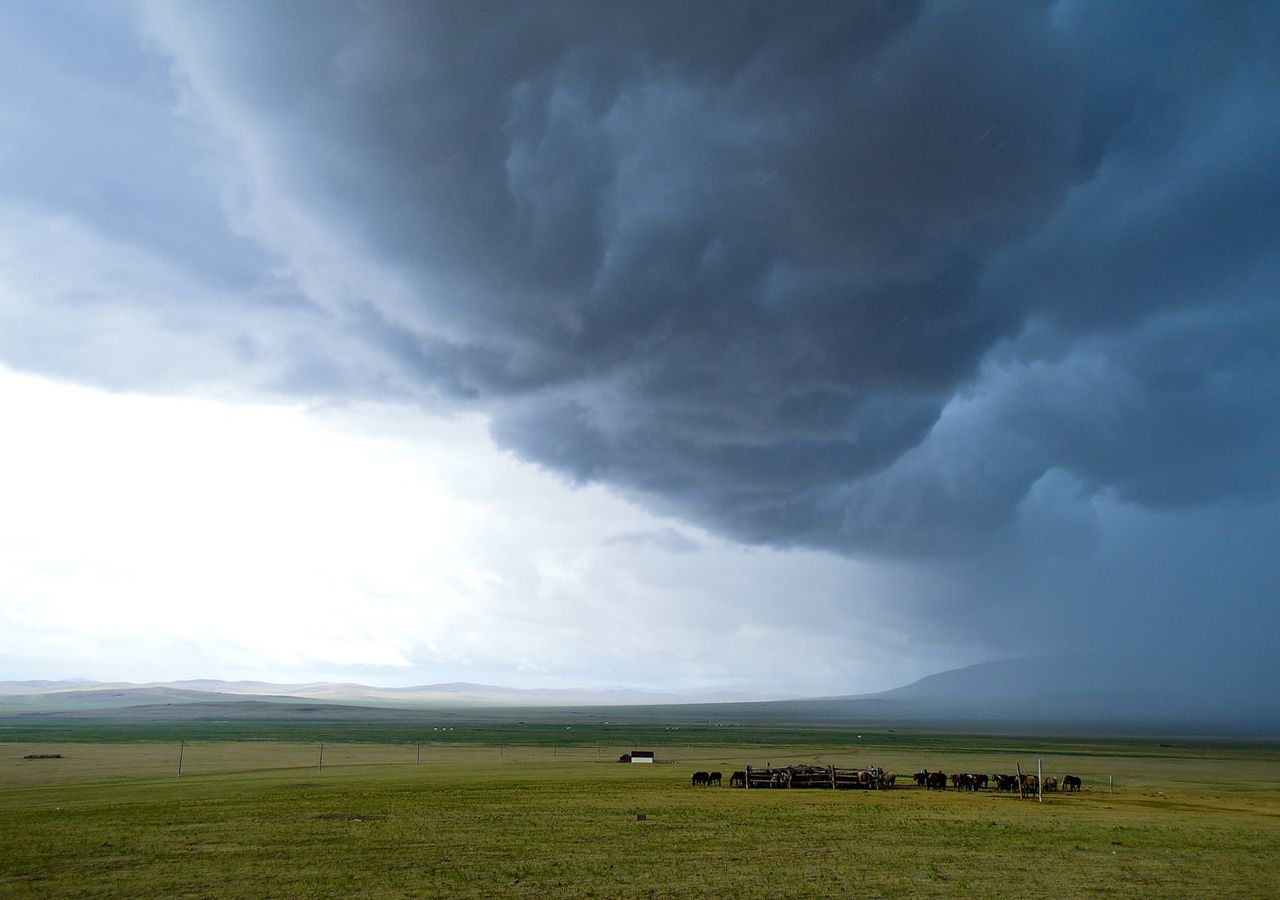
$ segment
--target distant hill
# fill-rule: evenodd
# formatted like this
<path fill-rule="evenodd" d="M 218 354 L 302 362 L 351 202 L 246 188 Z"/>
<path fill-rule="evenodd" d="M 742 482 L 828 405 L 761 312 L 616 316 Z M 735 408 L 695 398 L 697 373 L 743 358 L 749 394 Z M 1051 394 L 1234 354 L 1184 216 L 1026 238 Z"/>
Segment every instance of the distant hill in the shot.
<path fill-rule="evenodd" d="M 146 705 L 202 704 L 243 699 L 230 693 L 177 688 L 163 685 L 110 685 L 86 687 L 81 682 L 74 687 L 59 687 L 57 682 L 44 690 L 23 691 L 9 688 L 14 683 L 0 683 L 0 713 L 36 711 L 59 712 L 75 712 L 135 708 Z M 265 702 L 296 702 L 296 698 L 285 696 L 260 694 L 253 698 Z"/>
<path fill-rule="evenodd" d="M 732 689 L 682 693 L 664 693 L 629 690 L 524 689 L 460 682 L 403 687 L 379 687 L 348 683 L 303 683 L 285 684 L 251 681 L 226 681 L 203 679 L 150 684 L 98 683 L 83 680 L 0 682 L 0 709 L 104 709 L 148 704 L 181 703 L 193 704 L 244 699 L 280 702 L 302 699 L 317 702 L 392 708 L 456 707 L 522 707 L 625 706 L 711 702 L 732 702 L 745 699 L 744 692 Z"/>
<path fill-rule="evenodd" d="M 1152 731 L 1280 735 L 1280 700 L 1271 685 L 1254 676 L 1255 668 L 1245 659 L 1227 666 L 1184 659 L 1131 659 L 1080 653 L 989 662 L 938 673 L 882 693 L 815 698 L 746 701 L 726 690 L 718 698 L 624 690 L 601 691 L 517 689 L 468 683 L 449 683 L 398 688 L 326 683 L 283 684 L 194 680 L 160 684 L 98 684 L 81 680 L 62 682 L 0 682 L 0 717 L 104 717 L 119 721 L 167 719 L 326 719 L 352 721 L 417 720 L 426 715 L 463 715 L 473 719 L 584 717 L 612 720 L 760 724 L 835 725 L 847 727 L 915 726 L 991 730 L 1086 731 L 1097 733 Z"/>
<path fill-rule="evenodd" d="M 1097 654 L 1080 653 L 987 662 L 934 674 L 897 689 L 848 699 L 879 701 L 887 709 L 910 711 L 917 716 L 1111 723 L 1185 723 L 1193 725 L 1265 727 L 1273 730 L 1280 725 L 1280 703 L 1271 685 L 1256 680 L 1244 660 L 1227 667 L 1194 660 L 1153 657 L 1129 658 Z"/>
<path fill-rule="evenodd" d="M 348 683 L 318 683 L 288 686 L 286 692 L 291 696 L 343 702 L 365 702 L 388 706 L 413 705 L 445 705 L 548 706 L 613 704 L 623 705 L 690 702 L 690 695 L 626 690 L 523 689 L 463 682 L 453 682 L 418 686 L 387 688 Z M 255 689 L 209 682 L 217 690 L 239 693 L 281 692 L 281 686 L 261 685 Z"/>

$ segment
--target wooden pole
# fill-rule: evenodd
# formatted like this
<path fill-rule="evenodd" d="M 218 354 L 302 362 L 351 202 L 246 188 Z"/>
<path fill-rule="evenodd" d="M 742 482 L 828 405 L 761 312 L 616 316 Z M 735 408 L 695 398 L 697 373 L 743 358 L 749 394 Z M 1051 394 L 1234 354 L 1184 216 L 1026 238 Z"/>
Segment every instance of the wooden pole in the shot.
<path fill-rule="evenodd" d="M 1113 777 L 1111 774 L 1108 775 L 1109 793 L 1114 793 L 1113 782 Z"/>
<path fill-rule="evenodd" d="M 177 769 L 176 780 L 181 778 L 182 771 L 183 759 L 185 747 L 185 741 L 180 741 L 180 752 Z"/>
<path fill-rule="evenodd" d="M 322 771 L 323 767 L 324 744 L 322 742 L 320 746 L 319 757 L 319 762 L 318 771 Z"/>
<path fill-rule="evenodd" d="M 1037 796 L 1038 802 L 1043 802 L 1043 786 L 1042 763 L 1042 759 L 1038 757 L 1037 764 Z"/>
<path fill-rule="evenodd" d="M 420 764 L 420 741 L 416 745 L 416 750 L 415 765 Z"/>
<path fill-rule="evenodd" d="M 1016 767 L 1019 793 L 1020 799 L 1025 799 L 1025 795 L 1023 783 L 1023 778 L 1020 767 L 1020 763 L 1016 763 Z"/>
<path fill-rule="evenodd" d="M 744 789 L 749 789 L 751 785 L 751 781 L 752 767 L 749 765 L 747 765 L 745 771 L 746 778 L 745 779 Z"/>

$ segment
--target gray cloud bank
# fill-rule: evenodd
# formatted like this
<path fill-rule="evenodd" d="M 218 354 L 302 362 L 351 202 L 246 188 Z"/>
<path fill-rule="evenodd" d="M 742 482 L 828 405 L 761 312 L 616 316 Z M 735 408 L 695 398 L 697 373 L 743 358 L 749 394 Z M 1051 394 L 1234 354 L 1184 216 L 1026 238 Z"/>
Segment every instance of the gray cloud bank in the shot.
<path fill-rule="evenodd" d="M 407 289 L 398 301 L 350 290 L 341 299 L 343 322 L 406 382 L 447 397 L 489 405 L 500 443 L 578 480 L 601 480 L 747 541 L 898 553 L 955 549 L 1007 525 L 1046 475 L 1156 509 L 1275 493 L 1279 402 L 1274 294 L 1280 259 L 1280 84 L 1274 55 L 1280 15 L 1270 4 L 1059 4 L 381 4 L 302 9 L 280 4 L 221 4 L 155 10 L 154 26 L 196 99 L 255 150 L 263 177 L 364 262 L 396 272 Z M 316 361 L 317 373 L 343 369 L 336 358 Z"/>
<path fill-rule="evenodd" d="M 599 481 L 741 541 L 901 558 L 966 559 L 960 592 L 1017 596 L 1019 574 L 1044 588 L 1046 572 L 1101 542 L 1130 548 L 1155 574 L 1135 588 L 1119 560 L 1103 561 L 1107 585 L 1064 573 L 1046 592 L 1086 591 L 1101 615 L 1123 590 L 1187 592 L 1158 571 L 1169 532 L 1219 535 L 1187 552 L 1232 563 L 1245 586 L 1237 613 L 1265 601 L 1280 452 L 1280 7 L 1266 3 L 1062 3 L 206 3 L 141 7 L 149 63 L 84 76 L 136 100 L 144 85 L 187 118 L 163 133 L 142 113 L 135 129 L 96 129 L 147 154 L 147 173 L 126 181 L 117 162 L 104 162 L 89 194 L 59 176 L 25 181 L 43 202 L 108 220 L 117 238 L 173 265 L 204 306 L 157 289 L 132 307 L 179 335 L 189 314 L 220 347 L 197 375 L 198 355 L 163 370 L 80 376 L 131 383 L 204 378 L 226 365 L 255 388 L 315 395 L 376 395 L 485 408 L 498 443 L 578 481 Z M 73 357 L 24 345 L 22 365 L 67 371 Z M 62 294 L 49 300 L 64 322 L 91 315 Z M 128 217 L 112 189 L 149 200 Z M 207 222 L 210 208 L 229 209 L 235 228 Z M 921 584 L 922 599 L 947 592 Z"/>

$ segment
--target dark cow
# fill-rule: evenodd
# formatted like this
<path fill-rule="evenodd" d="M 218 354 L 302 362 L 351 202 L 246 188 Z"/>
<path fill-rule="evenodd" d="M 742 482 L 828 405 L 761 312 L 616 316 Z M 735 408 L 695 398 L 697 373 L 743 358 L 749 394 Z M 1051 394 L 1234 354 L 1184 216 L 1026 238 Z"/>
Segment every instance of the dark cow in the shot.
<path fill-rule="evenodd" d="M 1062 790 L 1068 792 L 1077 792 L 1081 791 L 1082 781 L 1080 777 L 1072 775 L 1064 775 L 1062 781 Z"/>
<path fill-rule="evenodd" d="M 929 774 L 927 770 L 922 770 L 922 771 L 915 773 L 913 777 L 916 785 L 919 787 L 925 787 Z"/>
<path fill-rule="evenodd" d="M 730 787 L 746 787 L 746 775 L 745 771 L 734 771 L 730 778 Z"/>
<path fill-rule="evenodd" d="M 933 772 L 928 774 L 926 782 L 926 789 L 942 790 L 946 790 L 948 778 L 944 771 Z"/>
<path fill-rule="evenodd" d="M 718 771 L 714 771 L 708 774 L 708 786 L 721 786 L 722 778 L 722 773 Z"/>
<path fill-rule="evenodd" d="M 692 776 L 692 787 L 705 786 L 709 786 L 710 780 L 710 776 L 708 772 L 704 771 L 697 771 Z"/>

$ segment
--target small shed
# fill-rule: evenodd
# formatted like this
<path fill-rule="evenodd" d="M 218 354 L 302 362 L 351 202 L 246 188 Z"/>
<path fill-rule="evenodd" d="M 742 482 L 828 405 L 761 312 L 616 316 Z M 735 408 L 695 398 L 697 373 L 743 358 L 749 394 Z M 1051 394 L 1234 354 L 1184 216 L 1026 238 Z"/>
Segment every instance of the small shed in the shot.
<path fill-rule="evenodd" d="M 644 763 L 651 764 L 655 761 L 654 757 L 655 755 L 653 751 L 645 751 L 633 750 L 630 754 L 630 762 L 634 764 L 639 763 Z"/>

